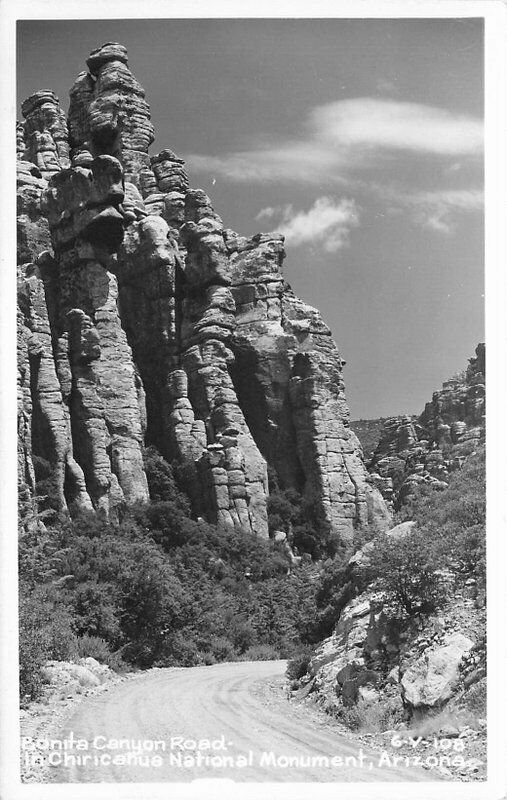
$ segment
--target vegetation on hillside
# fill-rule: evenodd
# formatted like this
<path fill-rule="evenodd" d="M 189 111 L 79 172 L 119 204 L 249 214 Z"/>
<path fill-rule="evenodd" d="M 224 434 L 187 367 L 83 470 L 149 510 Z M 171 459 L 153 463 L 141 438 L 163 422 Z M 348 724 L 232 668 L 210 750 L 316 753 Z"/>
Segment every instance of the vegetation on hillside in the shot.
<path fill-rule="evenodd" d="M 418 526 L 402 541 L 374 535 L 369 570 L 353 571 L 347 564 L 348 557 L 323 522 L 314 516 L 314 509 L 292 490 L 281 490 L 272 476 L 269 509 L 270 531 L 284 531 L 296 552 L 309 554 L 295 568 L 285 541 L 264 540 L 192 519 L 187 498 L 178 488 L 171 467 L 152 447 L 145 452 L 151 503 L 130 508 L 116 527 L 97 516 L 72 521 L 58 518 L 51 508 L 51 498 L 43 463 L 38 464 L 41 486 L 48 494 L 42 504 L 43 524 L 21 525 L 19 549 L 20 599 L 20 675 L 22 696 L 36 697 L 42 688 L 41 667 L 47 659 L 68 659 L 91 655 L 116 668 L 126 664 L 137 667 L 208 664 L 224 660 L 293 657 L 292 672 L 299 673 L 311 656 L 311 647 L 331 633 L 345 604 L 372 582 L 399 613 L 407 615 L 430 612 L 444 601 L 449 587 L 474 577 L 479 595 L 485 593 L 485 467 L 483 450 L 469 458 L 452 476 L 445 492 L 422 487 L 396 520 L 414 519 Z M 358 535 L 354 549 L 359 549 L 375 532 Z"/>
<path fill-rule="evenodd" d="M 310 560 L 293 571 L 285 544 L 262 540 L 247 534 L 192 520 L 187 499 L 177 488 L 170 465 L 151 447 L 145 454 L 152 503 L 129 508 L 119 525 L 113 526 L 98 516 L 82 517 L 75 521 L 46 516 L 45 526 L 22 526 L 19 543 L 21 696 L 36 697 L 41 689 L 41 665 L 48 659 L 68 659 L 91 654 L 114 666 L 124 663 L 139 667 L 208 664 L 226 660 L 290 657 L 307 641 L 315 611 L 315 582 L 318 570 Z M 298 503 L 293 498 L 294 514 L 299 516 Z M 313 536 L 307 523 L 306 536 Z"/>
<path fill-rule="evenodd" d="M 485 605 L 486 581 L 486 506 L 485 483 L 485 449 L 483 445 L 479 450 L 468 458 L 461 468 L 452 473 L 447 490 L 437 490 L 428 485 L 419 486 L 409 504 L 401 509 L 394 524 L 413 519 L 417 525 L 401 538 L 384 535 L 376 535 L 368 551 L 369 567 L 359 570 L 351 568 L 340 558 L 328 559 L 323 563 L 316 589 L 316 616 L 307 641 L 317 641 L 331 634 L 345 605 L 368 586 L 383 592 L 387 606 L 394 615 L 404 617 L 431 613 L 445 604 L 454 591 L 462 588 L 467 581 L 473 580 L 479 604 Z M 289 666 L 289 675 L 301 672 L 301 657 L 299 654 Z M 356 550 L 363 544 L 363 540 L 358 540 Z M 310 661 L 310 654 L 305 653 L 306 663 Z"/>

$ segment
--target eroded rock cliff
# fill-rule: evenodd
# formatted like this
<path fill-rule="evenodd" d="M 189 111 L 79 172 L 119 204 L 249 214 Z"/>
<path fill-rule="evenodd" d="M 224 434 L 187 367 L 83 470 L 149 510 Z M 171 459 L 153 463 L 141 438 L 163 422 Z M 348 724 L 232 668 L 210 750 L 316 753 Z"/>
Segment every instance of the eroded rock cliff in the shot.
<path fill-rule="evenodd" d="M 141 451 L 145 442 L 155 444 L 167 459 L 184 465 L 187 489 L 196 514 L 267 537 L 268 465 L 282 487 L 294 487 L 315 505 L 316 511 L 344 541 L 351 541 L 354 529 L 372 522 L 385 529 L 390 516 L 377 489 L 370 484 L 357 438 L 350 428 L 342 375 L 343 361 L 319 312 L 297 298 L 283 277 L 284 237 L 261 234 L 247 239 L 226 228 L 203 191 L 191 188 L 183 161 L 167 148 L 153 156 L 147 151 L 155 138 L 144 91 L 130 71 L 125 47 L 109 42 L 92 52 L 71 90 L 67 119 L 52 91 L 40 91 L 23 103 L 24 124 L 18 124 L 19 340 L 19 372 L 20 482 L 25 496 L 35 497 L 34 456 L 50 463 L 58 509 L 74 514 L 94 508 L 114 518 L 125 504 L 149 499 Z"/>
<path fill-rule="evenodd" d="M 485 439 L 485 344 L 480 343 L 465 370 L 444 383 L 441 389 L 435 392 L 419 417 L 404 415 L 387 419 L 377 447 L 368 466 L 375 484 L 381 491 L 386 499 L 398 507 L 412 495 L 416 486 L 421 483 L 431 484 L 438 488 L 446 488 L 450 472 L 462 465 L 464 460 Z"/>

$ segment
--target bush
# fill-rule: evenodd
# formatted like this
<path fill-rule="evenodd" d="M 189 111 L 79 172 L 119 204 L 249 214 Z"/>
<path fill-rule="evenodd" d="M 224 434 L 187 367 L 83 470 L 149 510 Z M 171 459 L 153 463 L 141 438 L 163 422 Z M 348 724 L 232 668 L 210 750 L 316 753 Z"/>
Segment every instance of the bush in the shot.
<path fill-rule="evenodd" d="M 169 634 L 166 637 L 155 661 L 154 665 L 158 667 L 183 666 L 188 667 L 195 666 L 202 663 L 202 658 L 201 653 L 195 641 L 189 638 L 177 630 L 175 633 Z M 211 653 L 206 653 L 208 658 L 214 659 Z"/>
<path fill-rule="evenodd" d="M 298 552 L 310 554 L 315 561 L 325 557 L 333 557 L 343 548 L 338 536 L 332 533 L 330 526 L 324 516 L 319 504 L 311 499 L 304 497 L 293 488 L 280 489 L 277 481 L 270 479 L 270 495 L 268 499 L 268 521 L 270 533 L 281 530 L 288 534 L 289 541 Z"/>
<path fill-rule="evenodd" d="M 85 634 L 77 639 L 77 653 L 80 659 L 90 657 L 116 671 L 118 671 L 126 667 L 120 653 L 113 653 L 107 641 L 98 636 Z"/>
<path fill-rule="evenodd" d="M 406 536 L 396 538 L 381 534 L 375 541 L 370 555 L 371 571 L 376 587 L 385 593 L 387 600 L 395 610 L 410 616 L 420 613 L 429 613 L 445 603 L 448 591 L 446 582 L 440 571 L 441 563 L 439 553 L 432 540 L 425 537 L 423 531 L 411 530 Z"/>
<path fill-rule="evenodd" d="M 172 468 L 168 463 L 160 454 L 155 447 L 151 446 L 144 450 L 143 457 L 148 484 L 149 492 L 152 502 L 158 502 L 171 501 L 176 503 L 180 510 L 188 516 L 190 513 L 190 506 L 188 500 L 177 487 Z"/>
<path fill-rule="evenodd" d="M 37 692 L 37 670 L 46 658 L 68 658 L 73 647 L 77 656 L 90 655 L 116 669 L 123 661 L 139 667 L 206 664 L 243 657 L 268 659 L 292 656 L 308 636 L 315 614 L 315 567 L 302 567 L 289 573 L 289 556 L 276 544 L 240 531 L 227 529 L 190 519 L 172 486 L 171 469 L 157 453 L 149 452 L 151 489 L 156 501 L 128 509 L 116 527 L 97 515 L 83 515 L 77 521 L 61 520 L 46 529 L 24 531 L 20 537 L 19 560 L 24 597 L 33 591 L 47 595 L 47 626 L 25 623 L 22 646 L 25 694 Z"/>
<path fill-rule="evenodd" d="M 257 644 L 250 647 L 241 655 L 240 660 L 243 661 L 265 661 L 278 660 L 280 657 L 279 651 L 273 646 L 265 644 Z"/>
<path fill-rule="evenodd" d="M 348 707 L 341 706 L 338 715 L 341 721 L 353 731 L 364 733 L 376 733 L 396 729 L 404 719 L 404 713 L 400 698 L 394 697 L 373 700 L 359 699 L 356 704 Z"/>
<path fill-rule="evenodd" d="M 68 608 L 57 599 L 50 587 L 40 586 L 34 589 L 21 582 L 20 587 L 19 618 L 19 666 L 20 696 L 35 699 L 42 693 L 44 682 L 41 669 L 47 660 L 70 660 L 77 656 L 77 641 L 72 616 Z"/>
<path fill-rule="evenodd" d="M 234 646 L 230 640 L 224 636 L 217 636 L 215 637 L 211 637 L 209 641 L 209 650 L 218 662 L 229 661 L 234 661 L 236 656 Z"/>
<path fill-rule="evenodd" d="M 289 680 L 299 680 L 307 673 L 312 658 L 314 654 L 314 650 L 310 647 L 306 647 L 289 661 L 287 667 L 286 674 Z"/>
<path fill-rule="evenodd" d="M 400 514 L 400 520 L 413 519 L 417 524 L 417 528 L 425 539 L 430 542 L 441 568 L 451 570 L 459 580 L 475 577 L 479 591 L 484 591 L 486 579 L 486 536 L 485 449 L 482 445 L 474 455 L 470 456 L 460 468 L 451 473 L 448 487 L 443 491 L 436 491 L 429 486 L 418 486 L 409 504 Z"/>
<path fill-rule="evenodd" d="M 256 642 L 256 631 L 251 621 L 245 612 L 243 612 L 234 616 L 229 627 L 229 635 L 233 643 L 234 647 L 240 654 L 252 648 Z"/>
<path fill-rule="evenodd" d="M 19 668 L 20 698 L 28 697 L 35 700 L 42 692 L 44 682 L 41 671 L 42 666 L 49 657 L 49 650 L 47 638 L 44 631 L 41 627 L 38 620 L 37 608 L 30 601 L 30 597 L 25 597 L 22 593 L 20 598 L 19 631 Z"/>

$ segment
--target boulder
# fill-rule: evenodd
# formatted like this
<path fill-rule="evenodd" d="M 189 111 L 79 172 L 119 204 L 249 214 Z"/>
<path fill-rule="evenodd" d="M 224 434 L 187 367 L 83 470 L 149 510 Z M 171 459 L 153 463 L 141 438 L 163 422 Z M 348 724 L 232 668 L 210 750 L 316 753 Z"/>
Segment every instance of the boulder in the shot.
<path fill-rule="evenodd" d="M 440 706 L 451 697 L 459 681 L 459 666 L 465 654 L 469 652 L 475 644 L 472 640 L 460 633 L 453 633 L 445 636 L 441 644 L 425 649 L 420 657 L 403 670 L 401 678 L 402 697 L 407 705 L 412 708 L 432 708 Z"/>
<path fill-rule="evenodd" d="M 78 686 L 88 688 L 100 685 L 103 681 L 96 673 L 89 668 L 81 663 L 50 661 L 42 668 L 42 673 L 46 681 L 54 686 L 70 690 L 74 689 Z"/>

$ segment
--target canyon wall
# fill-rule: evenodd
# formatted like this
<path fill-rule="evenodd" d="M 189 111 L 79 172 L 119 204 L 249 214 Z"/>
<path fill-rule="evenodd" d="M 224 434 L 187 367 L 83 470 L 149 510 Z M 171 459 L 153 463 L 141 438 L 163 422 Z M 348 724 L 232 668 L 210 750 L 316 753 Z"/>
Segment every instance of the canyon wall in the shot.
<path fill-rule="evenodd" d="M 445 382 L 440 390 L 436 391 L 419 417 L 405 415 L 389 418 L 385 421 L 378 445 L 369 464 L 372 479 L 387 500 L 398 507 L 408 500 L 417 485 L 423 483 L 430 484 L 438 488 L 446 488 L 449 474 L 462 465 L 466 457 L 485 441 L 485 384 L 486 364 L 484 343 L 479 343 L 466 369 Z"/>
<path fill-rule="evenodd" d="M 227 228 L 203 191 L 191 188 L 183 161 L 168 149 L 149 154 L 155 136 L 144 91 L 129 69 L 126 48 L 111 42 L 93 51 L 71 89 L 67 118 L 53 92 L 40 90 L 22 105 L 24 121 L 17 126 L 18 188 L 19 366 L 19 463 L 21 496 L 36 507 L 34 462 L 48 462 L 57 510 L 73 515 L 93 509 L 114 520 L 126 505 L 149 500 L 142 455 L 144 444 L 154 444 L 168 461 L 182 465 L 194 512 L 210 521 L 268 536 L 267 501 L 269 494 L 268 467 L 282 488 L 295 487 L 345 543 L 351 541 L 354 530 L 372 523 L 385 529 L 390 514 L 377 488 L 369 481 L 358 440 L 350 428 L 342 375 L 343 361 L 319 312 L 298 299 L 283 277 L 284 243 L 282 235 L 260 234 L 248 239 Z"/>

